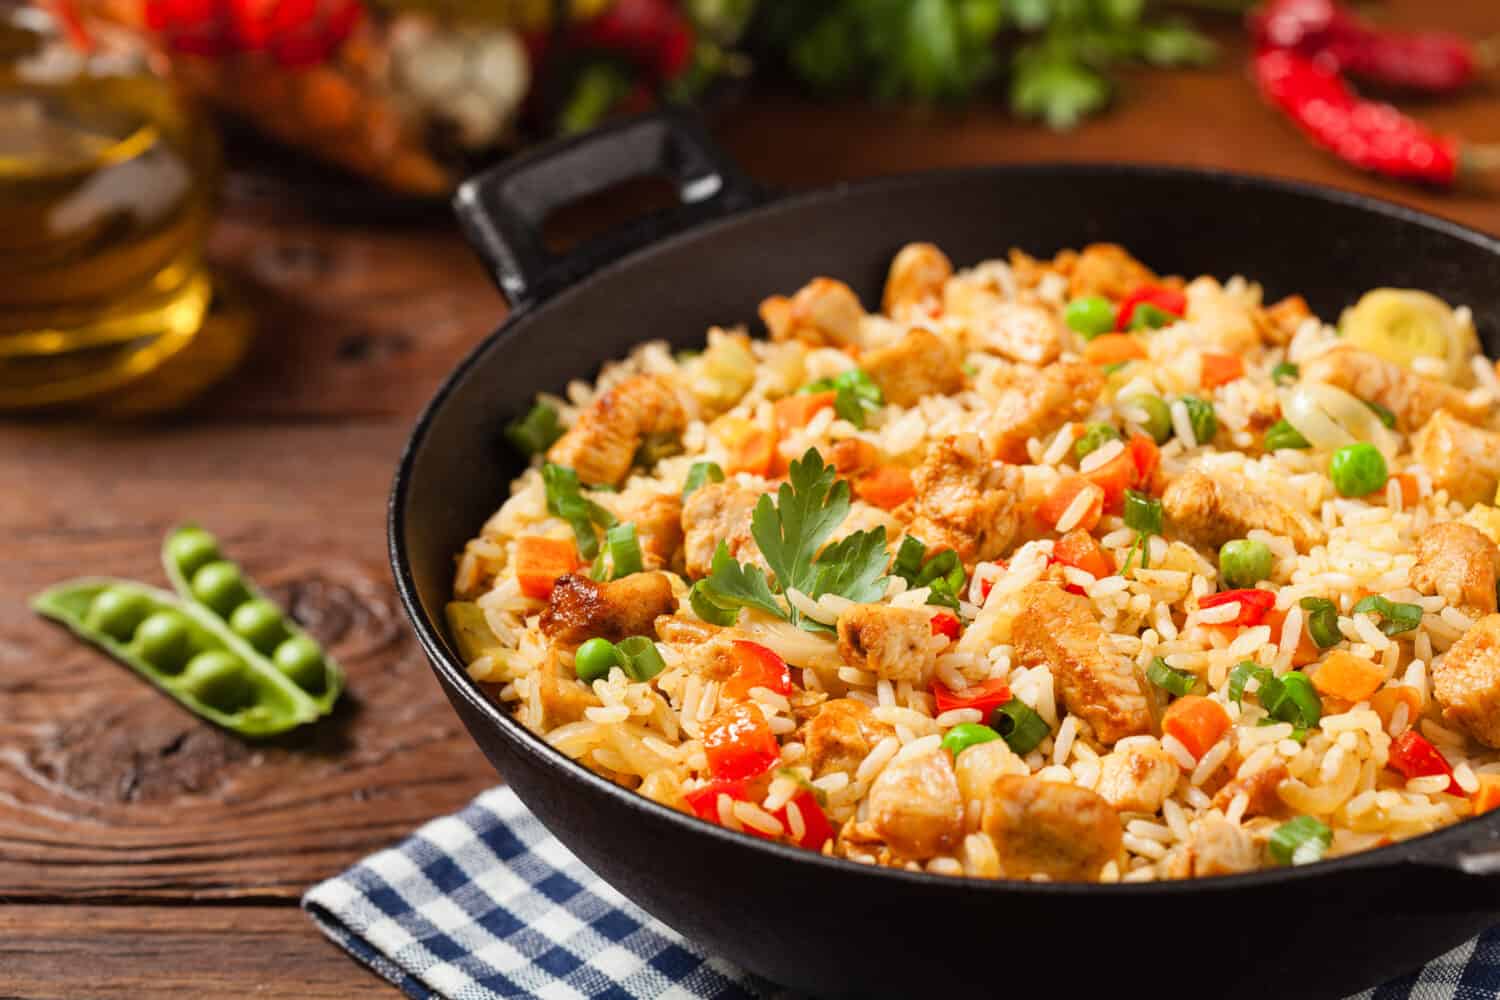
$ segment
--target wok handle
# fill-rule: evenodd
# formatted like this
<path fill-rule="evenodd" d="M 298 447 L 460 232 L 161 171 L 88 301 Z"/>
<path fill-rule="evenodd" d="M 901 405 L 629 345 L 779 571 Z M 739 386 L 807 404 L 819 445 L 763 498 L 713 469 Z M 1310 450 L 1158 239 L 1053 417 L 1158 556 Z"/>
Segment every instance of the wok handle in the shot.
<path fill-rule="evenodd" d="M 647 244 L 749 206 L 756 200 L 756 189 L 709 136 L 696 116 L 675 109 L 641 116 L 549 144 L 505 162 L 463 182 L 454 196 L 453 206 L 467 238 L 514 307 L 540 302 L 607 263 Z M 630 180 L 653 175 L 665 176 L 675 184 L 679 203 L 672 208 L 635 219 L 558 255 L 546 249 L 541 230 L 548 216 L 561 207 Z"/>

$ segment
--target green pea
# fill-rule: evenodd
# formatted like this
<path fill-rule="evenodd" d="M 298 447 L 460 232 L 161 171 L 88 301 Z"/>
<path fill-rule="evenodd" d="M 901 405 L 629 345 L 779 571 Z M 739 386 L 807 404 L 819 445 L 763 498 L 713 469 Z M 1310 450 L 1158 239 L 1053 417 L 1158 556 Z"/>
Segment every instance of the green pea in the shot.
<path fill-rule="evenodd" d="M 232 712 L 254 700 L 254 689 L 246 674 L 245 666 L 239 658 L 222 650 L 210 650 L 198 654 L 189 661 L 180 682 L 183 689 L 198 700 L 221 711 Z"/>
<path fill-rule="evenodd" d="M 1169 406 L 1162 398 L 1152 395 L 1132 397 L 1127 403 L 1128 407 L 1140 410 L 1145 414 L 1145 419 L 1141 424 L 1142 429 L 1151 436 L 1157 444 L 1163 444 L 1173 436 L 1173 426 Z"/>
<path fill-rule="evenodd" d="M 299 635 L 287 639 L 277 646 L 272 656 L 273 663 L 282 673 L 303 689 L 314 692 L 321 689 L 325 680 L 325 670 L 323 652 L 320 646 L 309 637 Z"/>
<path fill-rule="evenodd" d="M 1187 411 L 1194 436 L 1198 445 L 1210 444 L 1216 435 L 1218 427 L 1216 414 L 1212 404 L 1197 397 L 1185 396 L 1182 401 Z"/>
<path fill-rule="evenodd" d="M 175 533 L 168 544 L 168 556 L 181 570 L 184 576 L 191 578 L 200 568 L 219 559 L 219 551 L 216 539 L 208 532 L 202 529 L 190 528 Z"/>
<path fill-rule="evenodd" d="M 1107 442 L 1121 440 L 1121 435 L 1117 429 L 1111 425 L 1103 423 L 1093 423 L 1088 425 L 1083 434 L 1074 443 L 1074 453 L 1076 458 L 1081 459 L 1096 450 Z"/>
<path fill-rule="evenodd" d="M 596 637 L 588 640 L 579 647 L 575 655 L 575 673 L 579 679 L 589 683 L 607 677 L 611 669 L 616 666 L 625 667 L 626 659 L 619 649 L 612 643 L 605 639 Z"/>
<path fill-rule="evenodd" d="M 1100 296 L 1090 296 L 1072 300 L 1064 309 L 1064 320 L 1068 327 L 1088 339 L 1112 331 L 1115 326 L 1115 306 L 1107 299 Z"/>
<path fill-rule="evenodd" d="M 151 611 L 151 604 L 144 595 L 122 588 L 108 588 L 97 595 L 90 605 L 85 620 L 86 625 L 119 641 L 126 641 Z"/>
<path fill-rule="evenodd" d="M 194 596 L 221 616 L 226 617 L 237 607 L 249 599 L 249 594 L 239 571 L 233 563 L 225 561 L 214 561 L 203 566 L 192 575 L 191 589 Z"/>
<path fill-rule="evenodd" d="M 236 608 L 229 619 L 230 627 L 260 652 L 265 653 L 276 647 L 288 635 L 282 612 L 275 604 L 263 599 L 252 599 Z"/>
<path fill-rule="evenodd" d="M 1250 588 L 1260 581 L 1268 578 L 1272 572 L 1273 558 L 1270 548 L 1263 542 L 1245 539 L 1238 539 L 1224 543 L 1220 550 L 1219 561 L 1220 574 L 1225 584 L 1231 588 Z"/>
<path fill-rule="evenodd" d="M 1329 476 L 1336 490 L 1344 497 L 1363 497 L 1384 487 L 1388 479 L 1388 468 L 1383 455 L 1374 445 L 1362 442 L 1341 447 L 1332 454 L 1329 466 Z"/>
<path fill-rule="evenodd" d="M 180 670 L 191 654 L 191 633 L 183 616 L 176 611 L 157 611 L 142 621 L 137 628 L 131 643 L 138 655 L 153 667 L 164 673 L 174 673 Z"/>
<path fill-rule="evenodd" d="M 955 758 L 968 747 L 1002 738 L 998 732 L 987 726 L 975 723 L 962 723 L 951 728 L 942 740 L 942 746 Z"/>

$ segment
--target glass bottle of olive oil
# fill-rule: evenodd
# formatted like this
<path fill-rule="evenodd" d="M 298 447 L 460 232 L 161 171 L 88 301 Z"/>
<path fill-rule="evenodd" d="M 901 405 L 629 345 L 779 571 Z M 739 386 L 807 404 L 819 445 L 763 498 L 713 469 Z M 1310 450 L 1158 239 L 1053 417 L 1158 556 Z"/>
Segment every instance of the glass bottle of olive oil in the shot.
<path fill-rule="evenodd" d="M 98 45 L 86 53 L 62 38 L 47 15 L 37 7 L 8 7 L 0 0 L 0 410 L 75 402 L 120 388 L 150 373 L 187 348 L 203 326 L 214 290 L 200 257 L 219 182 L 218 152 L 213 132 L 193 116 L 168 79 L 150 72 L 142 54 Z"/>

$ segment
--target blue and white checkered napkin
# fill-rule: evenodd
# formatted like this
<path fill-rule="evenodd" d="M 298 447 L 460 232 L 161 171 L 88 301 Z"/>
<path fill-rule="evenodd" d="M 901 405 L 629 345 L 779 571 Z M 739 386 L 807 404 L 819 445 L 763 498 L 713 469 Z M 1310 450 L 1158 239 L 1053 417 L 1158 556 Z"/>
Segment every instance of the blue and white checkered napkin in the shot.
<path fill-rule="evenodd" d="M 460 813 L 430 822 L 398 846 L 380 852 L 307 892 L 302 903 L 321 930 L 357 959 L 413 997 L 426 1000 L 491 1000 L 505 998 L 644 1000 L 659 998 L 794 998 L 791 994 L 722 960 L 704 956 L 668 927 L 643 912 L 586 868 L 530 814 L 507 787 L 485 792 Z M 1358 1000 L 1492 1000 L 1500 995 L 1500 932 L 1498 928 L 1430 962 L 1424 969 L 1359 995 Z"/>

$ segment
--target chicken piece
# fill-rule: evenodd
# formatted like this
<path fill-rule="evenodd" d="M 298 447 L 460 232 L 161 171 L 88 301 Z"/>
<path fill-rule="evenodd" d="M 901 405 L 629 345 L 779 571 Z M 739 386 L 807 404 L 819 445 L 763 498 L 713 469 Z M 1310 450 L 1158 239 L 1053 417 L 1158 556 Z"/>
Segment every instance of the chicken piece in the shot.
<path fill-rule="evenodd" d="M 1460 726 L 1479 742 L 1491 748 L 1500 748 L 1500 614 L 1488 614 L 1474 624 L 1433 666 L 1433 696 L 1447 720 Z"/>
<path fill-rule="evenodd" d="M 1500 478 L 1500 434 L 1472 426 L 1445 410 L 1440 410 L 1412 437 L 1412 453 L 1430 474 L 1434 490 L 1445 489 L 1451 498 L 1465 505 L 1493 501 Z"/>
<path fill-rule="evenodd" d="M 1496 582 L 1500 569 L 1500 548 L 1479 530 L 1462 522 L 1446 522 L 1433 525 L 1423 532 L 1416 541 L 1416 564 L 1411 568 L 1410 584 L 1421 593 L 1440 595 L 1451 605 L 1474 617 L 1497 612 Z"/>
<path fill-rule="evenodd" d="M 1247 805 L 1243 815 L 1248 818 L 1278 812 L 1283 806 L 1277 790 L 1282 782 L 1288 778 L 1288 771 L 1284 761 L 1277 760 L 1249 775 L 1238 776 L 1226 783 L 1213 797 L 1212 806 L 1223 811 L 1242 791 L 1247 795 Z"/>
<path fill-rule="evenodd" d="M 1031 772 L 1025 761 L 1002 740 L 991 740 L 966 747 L 955 760 L 955 770 L 961 794 L 966 806 L 972 802 L 982 802 L 997 779 L 1005 775 L 1028 776 Z M 971 813 L 968 817 L 971 822 L 977 822 L 979 817 Z"/>
<path fill-rule="evenodd" d="M 693 492 L 684 503 L 682 513 L 685 567 L 687 575 L 694 578 L 705 576 L 710 572 L 712 559 L 719 542 L 725 542 L 732 557 L 738 561 L 751 563 L 764 569 L 768 567 L 753 537 L 751 529 L 754 508 L 763 494 L 759 490 L 743 487 L 733 481 L 706 484 Z"/>
<path fill-rule="evenodd" d="M 879 464 L 881 457 L 879 449 L 871 443 L 860 438 L 847 438 L 834 443 L 829 450 L 828 461 L 841 477 L 848 478 L 870 469 Z"/>
<path fill-rule="evenodd" d="M 945 314 L 962 319 L 966 346 L 970 349 L 992 353 L 1010 360 L 1038 366 L 1049 364 L 1057 359 L 1062 349 L 1065 331 L 1061 321 L 1053 310 L 1039 304 L 1007 301 L 990 289 L 971 282 L 954 282 L 944 291 Z"/>
<path fill-rule="evenodd" d="M 938 656 L 947 645 L 947 637 L 933 634 L 931 623 L 933 612 L 930 608 L 901 608 L 878 604 L 855 604 L 838 615 L 837 626 L 839 653 L 848 664 L 892 682 L 907 681 L 924 688 L 936 667 Z"/>
<path fill-rule="evenodd" d="M 671 644 L 687 646 L 705 643 L 724 633 L 724 628 L 697 619 L 675 614 L 659 616 L 654 623 L 655 633 L 660 641 Z"/>
<path fill-rule="evenodd" d="M 1119 245 L 1108 243 L 1095 243 L 1087 246 L 1072 259 L 1060 253 L 1054 261 L 1054 267 L 1069 277 L 1069 295 L 1074 298 L 1085 296 L 1100 295 L 1114 299 L 1125 298 L 1141 286 L 1158 282 L 1157 276 Z"/>
<path fill-rule="evenodd" d="M 1104 388 L 1105 378 L 1096 366 L 1079 362 L 1066 362 L 1049 365 L 1038 372 L 1027 369 L 1018 369 L 1006 375 L 995 403 L 993 421 L 989 429 L 996 456 L 1005 462 L 1022 463 L 1029 461 L 1025 443 L 1032 437 L 1043 437 L 1070 421 L 1081 419 L 1089 413 Z"/>
<path fill-rule="evenodd" d="M 1156 743 L 1112 752 L 1102 758 L 1100 775 L 1096 788 L 1097 793 L 1119 811 L 1155 814 L 1175 787 L 1181 771 L 1176 761 Z"/>
<path fill-rule="evenodd" d="M 878 836 L 899 856 L 920 860 L 952 851 L 963 836 L 964 808 L 950 756 L 944 749 L 936 748 L 913 758 L 894 761 L 884 768 L 871 786 L 867 800 L 869 820 Z"/>
<path fill-rule="evenodd" d="M 798 340 L 812 347 L 829 346 L 839 348 L 857 344 L 860 327 L 865 312 L 858 298 L 845 283 L 825 277 L 813 279 L 790 299 L 776 295 L 760 303 L 760 315 L 774 341 Z"/>
<path fill-rule="evenodd" d="M 1176 533 L 1197 546 L 1218 549 L 1225 541 L 1245 537 L 1251 529 L 1258 528 L 1290 539 L 1298 551 L 1305 554 L 1310 548 L 1325 541 L 1326 535 L 1320 521 L 1280 501 L 1257 493 L 1241 482 L 1222 481 L 1200 471 L 1190 470 L 1177 477 L 1165 490 L 1162 501 L 1167 523 Z"/>
<path fill-rule="evenodd" d="M 627 476 L 637 451 L 646 436 L 679 433 L 687 424 L 687 414 L 670 381 L 660 375 L 639 375 L 627 379 L 598 397 L 581 413 L 573 426 L 551 446 L 547 457 L 550 462 L 574 468 L 581 483 L 619 485 Z"/>
<path fill-rule="evenodd" d="M 949 437 L 930 445 L 922 463 L 912 473 L 915 495 L 894 510 L 895 519 L 906 524 L 908 533 L 926 543 L 932 552 L 951 547 L 965 566 L 971 569 L 977 562 L 994 558 L 1008 549 L 1020 526 L 1021 516 L 1018 501 L 1021 491 L 1021 471 L 988 460 L 979 437 L 969 434 Z"/>
<path fill-rule="evenodd" d="M 893 317 L 912 308 L 923 309 L 941 300 L 944 286 L 954 273 L 951 261 L 939 248 L 930 243 L 910 243 L 897 252 L 890 266 L 882 300 L 882 311 Z"/>
<path fill-rule="evenodd" d="M 679 494 L 653 491 L 632 491 L 620 495 L 600 494 L 597 500 L 620 521 L 635 524 L 644 568 L 648 570 L 664 569 L 671 565 L 682 545 L 682 501 Z"/>
<path fill-rule="evenodd" d="M 551 651 L 546 664 L 535 673 L 542 713 L 542 717 L 536 728 L 543 732 L 581 720 L 587 708 L 599 706 L 601 702 L 588 685 L 565 673 L 558 663 L 556 651 Z"/>
<path fill-rule="evenodd" d="M 1197 876 L 1225 875 L 1251 871 L 1257 867 L 1258 855 L 1253 839 L 1243 829 L 1216 816 L 1209 816 L 1200 821 L 1195 833 L 1193 844 L 1192 875 Z"/>
<path fill-rule="evenodd" d="M 1068 593 L 1054 583 L 1040 581 L 1024 587 L 1019 596 L 1020 613 L 1012 624 L 1011 638 L 1018 661 L 1028 667 L 1047 665 L 1067 710 L 1090 724 L 1098 741 L 1110 745 L 1127 736 L 1150 733 L 1152 716 L 1131 664 L 1113 652 L 1085 597 Z"/>
<path fill-rule="evenodd" d="M 814 778 L 838 771 L 853 774 L 870 751 L 883 739 L 895 733 L 891 726 L 874 718 L 871 708 L 856 699 L 840 698 L 826 701 L 802 728 L 801 739 L 806 749 L 805 763 L 811 766 Z"/>
<path fill-rule="evenodd" d="M 1028 878 L 1039 874 L 1058 881 L 1096 881 L 1103 866 L 1119 854 L 1123 835 L 1121 821 L 1113 808 L 1098 794 L 1074 785 L 1042 781 L 1037 778 L 1007 775 L 996 779 L 983 799 L 980 828 L 994 840 L 1003 876 L 1011 878 Z"/>
<path fill-rule="evenodd" d="M 879 386 L 887 403 L 903 406 L 913 406 L 927 395 L 942 395 L 956 392 L 963 387 L 965 376 L 956 350 L 939 335 L 923 327 L 914 327 L 893 344 L 866 352 L 861 359 L 861 367 Z"/>
<path fill-rule="evenodd" d="M 1194 324 L 1200 337 L 1224 352 L 1241 355 L 1258 350 L 1261 345 L 1261 334 L 1256 324 L 1253 308 L 1237 297 L 1229 295 L 1215 278 L 1204 276 L 1193 280 L 1184 290 L 1187 302 L 1186 318 Z"/>
<path fill-rule="evenodd" d="M 1340 345 L 1303 365 L 1301 371 L 1302 380 L 1330 384 L 1364 400 L 1376 402 L 1395 414 L 1399 430 L 1409 433 L 1423 427 L 1440 410 L 1446 410 L 1463 421 L 1473 424 L 1483 424 L 1488 414 L 1488 407 L 1471 404 L 1466 393 L 1453 385 L 1419 375 L 1396 363 L 1351 345 Z"/>
<path fill-rule="evenodd" d="M 601 583 L 582 575 L 568 574 L 556 580 L 548 606 L 541 615 L 540 627 L 556 646 L 573 647 L 590 638 L 598 636 L 614 641 L 637 635 L 653 634 L 656 618 L 675 612 L 677 604 L 668 574 L 659 572 L 632 574 L 617 580 Z"/>
<path fill-rule="evenodd" d="M 1313 315 L 1307 302 L 1301 295 L 1291 295 L 1268 307 L 1263 307 L 1255 314 L 1256 324 L 1263 340 L 1270 345 L 1283 346 L 1289 344 L 1302 324 Z"/>

